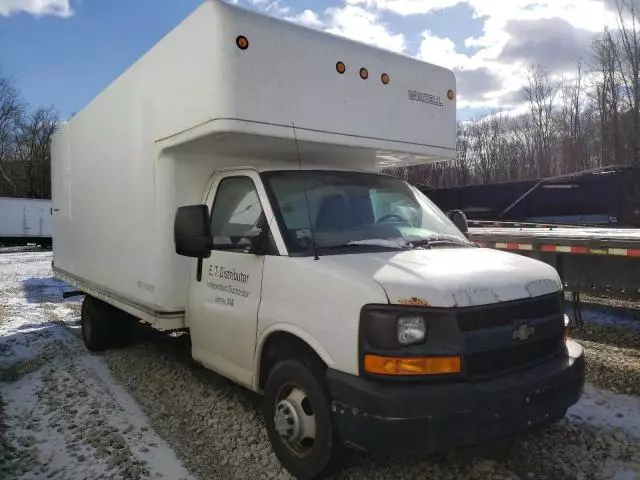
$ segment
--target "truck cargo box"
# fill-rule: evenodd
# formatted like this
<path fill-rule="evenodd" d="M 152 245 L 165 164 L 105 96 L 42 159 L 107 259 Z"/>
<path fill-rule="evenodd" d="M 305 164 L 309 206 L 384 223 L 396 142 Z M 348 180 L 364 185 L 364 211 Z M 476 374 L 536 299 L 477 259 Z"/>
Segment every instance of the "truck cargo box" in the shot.
<path fill-rule="evenodd" d="M 198 203 L 213 171 L 245 164 L 257 168 L 298 162 L 295 134 L 305 167 L 314 163 L 371 170 L 389 166 L 438 161 L 455 156 L 455 77 L 450 70 L 248 11 L 218 1 L 208 0 L 59 130 L 52 141 L 52 181 L 54 212 L 54 267 L 60 277 L 113 296 L 156 319 L 179 317 L 185 306 L 188 283 L 188 261 L 174 254 L 172 227 L 177 206 Z"/>

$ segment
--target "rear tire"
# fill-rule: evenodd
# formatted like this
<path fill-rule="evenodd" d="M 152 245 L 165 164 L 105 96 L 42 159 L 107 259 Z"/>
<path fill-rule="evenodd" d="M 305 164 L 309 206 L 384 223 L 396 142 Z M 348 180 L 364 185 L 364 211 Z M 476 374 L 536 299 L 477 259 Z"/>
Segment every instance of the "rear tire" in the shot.
<path fill-rule="evenodd" d="M 109 309 L 107 304 L 93 297 L 86 295 L 83 301 L 81 311 L 81 332 L 84 343 L 88 350 L 94 352 L 103 351 L 111 346 L 111 340 L 109 320 Z"/>
<path fill-rule="evenodd" d="M 289 359 L 277 363 L 270 373 L 265 386 L 263 410 L 265 423 L 272 448 L 283 467 L 300 480 L 308 480 L 324 478 L 342 467 L 346 458 L 346 451 L 338 435 L 332 419 L 329 396 L 320 372 L 312 363 Z"/>
<path fill-rule="evenodd" d="M 128 314 L 102 301 L 87 295 L 83 300 L 81 312 L 81 325 L 82 337 L 87 349 L 93 352 L 99 352 L 115 346 L 124 346 L 131 342 L 135 325 L 135 320 Z"/>

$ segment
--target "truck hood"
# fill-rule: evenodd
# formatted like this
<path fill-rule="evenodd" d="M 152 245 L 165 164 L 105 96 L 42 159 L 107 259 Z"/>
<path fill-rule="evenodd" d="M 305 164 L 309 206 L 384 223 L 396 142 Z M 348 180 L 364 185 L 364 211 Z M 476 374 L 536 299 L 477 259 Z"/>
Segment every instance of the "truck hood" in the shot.
<path fill-rule="evenodd" d="M 439 248 L 428 250 L 413 250 L 367 254 L 354 254 L 322 257 L 322 261 L 336 262 L 336 269 L 352 269 L 361 275 L 369 276 L 383 288 L 391 304 L 443 307 L 447 308 L 489 304 L 538 296 L 561 291 L 561 281 L 555 269 L 545 263 L 519 255 L 485 248 Z"/>

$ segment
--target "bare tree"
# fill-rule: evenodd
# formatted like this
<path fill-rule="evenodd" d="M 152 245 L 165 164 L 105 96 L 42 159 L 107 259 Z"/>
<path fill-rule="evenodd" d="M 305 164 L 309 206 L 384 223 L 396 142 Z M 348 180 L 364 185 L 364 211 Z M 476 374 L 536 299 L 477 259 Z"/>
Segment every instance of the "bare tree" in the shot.
<path fill-rule="evenodd" d="M 58 118 L 53 108 L 37 108 L 29 112 L 20 100 L 18 92 L 10 80 L 0 75 L 0 195 L 42 198 L 50 198 L 51 193 L 50 182 L 50 155 L 49 148 L 50 140 L 58 125 Z"/>
<path fill-rule="evenodd" d="M 565 173 L 580 170 L 586 168 L 583 147 L 581 116 L 583 110 L 582 99 L 582 66 L 579 62 L 576 79 L 570 82 L 562 81 L 561 96 L 561 105 L 558 114 L 558 130 L 560 133 L 560 146 L 562 154 L 562 160 L 560 164 L 560 173 Z"/>
<path fill-rule="evenodd" d="M 50 175 L 51 171 L 49 146 L 51 138 L 58 126 L 57 116 L 53 108 L 40 107 L 28 115 L 20 124 L 16 134 L 16 143 L 18 147 L 15 159 L 20 161 L 24 174 L 24 195 L 30 198 L 50 198 Z"/>
<path fill-rule="evenodd" d="M 556 82 L 552 80 L 547 70 L 539 65 L 534 65 L 528 69 L 527 76 L 527 85 L 523 90 L 529 105 L 533 122 L 536 145 L 536 164 L 538 177 L 547 176 L 552 173 L 551 157 L 552 151 L 553 119 L 553 111 L 558 90 L 558 86 Z"/>
<path fill-rule="evenodd" d="M 455 173 L 454 178 L 452 178 L 451 185 L 463 185 L 469 182 L 471 171 L 469 163 L 470 161 L 470 149 L 469 126 L 467 122 L 458 121 L 456 130 L 457 136 L 457 140 L 456 144 L 457 152 L 456 159 L 453 166 Z"/>
<path fill-rule="evenodd" d="M 4 166 L 10 155 L 13 147 L 13 140 L 16 127 L 22 114 L 22 106 L 19 100 L 17 91 L 10 80 L 0 76 L 0 179 L 7 183 L 16 192 L 17 186 L 8 175 L 5 171 Z"/>
<path fill-rule="evenodd" d="M 595 107 L 598 113 L 600 150 L 600 165 L 625 163 L 624 141 L 621 129 L 620 114 L 620 93 L 618 68 L 618 51 L 620 47 L 615 35 L 606 27 L 602 34 L 594 39 L 591 51 L 591 70 L 595 77 L 594 81 L 591 87 L 596 103 Z"/>
<path fill-rule="evenodd" d="M 635 0 L 615 0 L 618 13 L 618 26 L 619 48 L 614 50 L 620 78 L 623 86 L 623 93 L 626 112 L 630 118 L 630 128 L 626 137 L 632 164 L 640 166 L 640 159 L 639 142 L 637 137 L 640 132 L 640 34 L 638 30 L 640 26 L 639 12 Z"/>

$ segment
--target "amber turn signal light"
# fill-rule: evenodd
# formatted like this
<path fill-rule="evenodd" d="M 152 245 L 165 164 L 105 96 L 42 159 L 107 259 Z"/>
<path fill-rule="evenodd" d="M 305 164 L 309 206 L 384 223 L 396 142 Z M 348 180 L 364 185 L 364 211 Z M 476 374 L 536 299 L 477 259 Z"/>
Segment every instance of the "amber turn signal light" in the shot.
<path fill-rule="evenodd" d="M 366 355 L 364 361 L 364 368 L 369 373 L 384 375 L 434 375 L 460 373 L 462 369 L 462 364 L 461 357 L 457 356 L 443 357 L 386 357 L 374 355 Z"/>
<path fill-rule="evenodd" d="M 249 43 L 248 39 L 244 36 L 241 35 L 236 38 L 236 44 L 241 50 L 245 50 L 249 47 Z"/>

